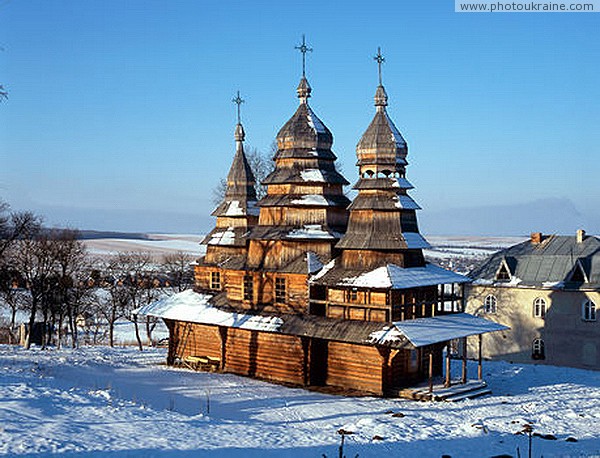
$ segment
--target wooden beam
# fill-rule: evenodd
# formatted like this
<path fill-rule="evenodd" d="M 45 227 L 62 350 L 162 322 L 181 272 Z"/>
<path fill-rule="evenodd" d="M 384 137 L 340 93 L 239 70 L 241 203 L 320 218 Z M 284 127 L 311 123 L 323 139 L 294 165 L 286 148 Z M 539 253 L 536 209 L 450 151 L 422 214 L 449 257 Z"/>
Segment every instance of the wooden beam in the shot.
<path fill-rule="evenodd" d="M 478 379 L 482 381 L 482 334 L 479 334 L 478 337 Z"/>
<path fill-rule="evenodd" d="M 430 348 L 429 353 L 429 393 L 432 394 L 433 392 L 433 353 Z"/>
<path fill-rule="evenodd" d="M 462 371 L 461 382 L 466 385 L 467 379 L 467 337 L 465 337 L 461 339 L 462 347 Z"/>
<path fill-rule="evenodd" d="M 449 341 L 446 347 L 446 373 L 445 382 L 444 386 L 448 388 L 449 387 L 451 386 L 451 346 Z"/>

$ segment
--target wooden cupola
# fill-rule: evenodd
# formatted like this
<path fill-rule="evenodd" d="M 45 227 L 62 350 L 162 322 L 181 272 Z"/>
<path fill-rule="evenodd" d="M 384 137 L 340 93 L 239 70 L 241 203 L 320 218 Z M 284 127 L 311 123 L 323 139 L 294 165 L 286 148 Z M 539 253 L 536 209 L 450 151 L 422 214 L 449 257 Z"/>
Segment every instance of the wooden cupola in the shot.
<path fill-rule="evenodd" d="M 299 105 L 293 116 L 286 122 L 277 135 L 277 151 L 274 157 L 275 169 L 262 183 L 267 186 L 267 194 L 259 202 L 260 212 L 258 224 L 251 233 L 249 264 L 252 268 L 281 269 L 309 251 L 316 253 L 324 262 L 332 258 L 332 250 L 346 228 L 348 217 L 347 207 L 350 202 L 343 192 L 343 186 L 350 184 L 335 168 L 336 155 L 331 150 L 333 137 L 330 131 L 316 115 L 308 104 L 312 89 L 303 75 L 297 90 Z"/>
<path fill-rule="evenodd" d="M 255 178 L 244 152 L 245 133 L 239 118 L 234 133 L 236 145 L 236 152 L 228 175 L 225 195 L 222 201 L 211 214 L 217 217 L 216 226 L 201 242 L 207 247 L 206 255 L 204 259 L 204 264 L 217 264 L 233 256 L 245 256 L 247 252 L 247 237 L 249 229 L 257 224 L 259 211 L 257 205 L 257 200 L 255 188 Z"/>
<path fill-rule="evenodd" d="M 402 267 L 420 267 L 425 265 L 422 249 L 429 246 L 426 240 L 420 235 L 415 211 L 421 208 L 406 192 L 413 187 L 405 178 L 406 159 L 408 151 L 407 143 L 390 118 L 387 112 L 388 98 L 381 81 L 375 93 L 376 114 L 357 145 L 357 165 L 359 169 L 359 180 L 353 188 L 359 191 L 349 208 L 350 212 L 348 228 L 345 235 L 335 247 L 343 250 L 342 265 L 346 268 L 370 268 L 390 262 Z"/>

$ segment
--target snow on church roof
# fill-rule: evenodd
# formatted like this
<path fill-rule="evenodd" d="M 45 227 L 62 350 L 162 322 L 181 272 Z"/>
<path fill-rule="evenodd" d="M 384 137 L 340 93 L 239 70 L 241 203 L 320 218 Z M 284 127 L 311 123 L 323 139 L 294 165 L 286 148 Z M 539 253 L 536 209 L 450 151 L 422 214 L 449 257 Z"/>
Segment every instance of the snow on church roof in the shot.
<path fill-rule="evenodd" d="M 465 313 L 459 313 L 395 322 L 391 326 L 387 326 L 382 330 L 371 333 L 369 337 L 369 343 L 388 345 L 400 340 L 405 337 L 416 347 L 420 347 L 464 337 L 509 329 L 507 326 Z"/>
<path fill-rule="evenodd" d="M 465 283 L 469 281 L 467 277 L 444 269 L 432 264 L 427 264 L 423 267 L 402 268 L 394 264 L 387 264 L 387 265 L 362 274 L 354 277 L 344 278 L 339 285 L 357 287 L 386 288 L 401 289 L 442 284 L 461 283 Z"/>
<path fill-rule="evenodd" d="M 213 307 L 210 302 L 212 295 L 201 294 L 189 289 L 139 308 L 136 314 L 189 322 L 225 326 L 251 330 L 268 331 L 277 331 L 283 323 L 283 319 L 273 316 L 259 316 L 225 311 Z"/>

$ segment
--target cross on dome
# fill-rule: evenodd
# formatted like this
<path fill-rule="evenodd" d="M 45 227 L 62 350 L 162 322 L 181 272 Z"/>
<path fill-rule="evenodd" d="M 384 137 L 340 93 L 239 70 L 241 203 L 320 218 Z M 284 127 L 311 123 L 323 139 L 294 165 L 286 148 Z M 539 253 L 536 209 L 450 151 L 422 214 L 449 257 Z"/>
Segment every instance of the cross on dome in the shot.
<path fill-rule="evenodd" d="M 237 94 L 237 96 L 231 100 L 231 101 L 237 105 L 237 123 L 241 125 L 241 112 L 240 110 L 241 104 L 245 102 L 246 101 L 242 99 L 240 95 L 240 91 L 238 89 Z"/>
<path fill-rule="evenodd" d="M 380 87 L 382 84 L 382 65 L 385 61 L 385 59 L 381 53 L 381 50 L 379 46 L 378 49 L 377 55 L 372 58 L 377 62 L 378 66 L 379 82 Z"/>
<path fill-rule="evenodd" d="M 302 54 L 302 74 L 303 78 L 305 77 L 306 57 L 306 53 L 311 51 L 312 53 L 313 49 L 307 46 L 305 40 L 305 36 L 303 33 L 302 38 L 302 44 L 299 46 L 295 46 L 295 49 L 299 50 Z"/>

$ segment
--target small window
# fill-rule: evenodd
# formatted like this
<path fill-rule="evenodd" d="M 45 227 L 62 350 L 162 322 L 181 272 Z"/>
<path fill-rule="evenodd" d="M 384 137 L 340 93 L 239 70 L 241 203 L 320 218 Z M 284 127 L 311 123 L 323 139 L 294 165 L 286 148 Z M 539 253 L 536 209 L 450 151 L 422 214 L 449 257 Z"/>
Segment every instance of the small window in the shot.
<path fill-rule="evenodd" d="M 540 338 L 535 338 L 532 344 L 532 359 L 538 360 L 545 359 L 545 346 L 544 341 Z"/>
<path fill-rule="evenodd" d="M 595 304 L 591 300 L 587 300 L 582 306 L 582 319 L 585 321 L 596 321 L 596 309 Z"/>
<path fill-rule="evenodd" d="M 545 318 L 546 310 L 546 302 L 543 298 L 539 297 L 534 300 L 533 305 L 533 313 L 534 317 L 543 318 Z"/>
<path fill-rule="evenodd" d="M 286 279 L 284 278 L 279 277 L 275 279 L 275 302 L 282 303 L 286 302 Z"/>
<path fill-rule="evenodd" d="M 221 277 L 220 272 L 211 272 L 211 280 L 210 285 L 211 289 L 216 290 L 221 290 Z"/>
<path fill-rule="evenodd" d="M 358 300 L 358 294 L 356 289 L 353 289 L 347 292 L 348 302 L 357 302 Z"/>
<path fill-rule="evenodd" d="M 489 295 L 485 298 L 484 303 L 484 312 L 490 314 L 495 314 L 497 311 L 497 300 L 495 296 L 493 295 Z"/>
<path fill-rule="evenodd" d="M 244 300 L 251 301 L 253 300 L 253 276 L 248 274 L 244 275 L 243 284 L 243 290 Z"/>

